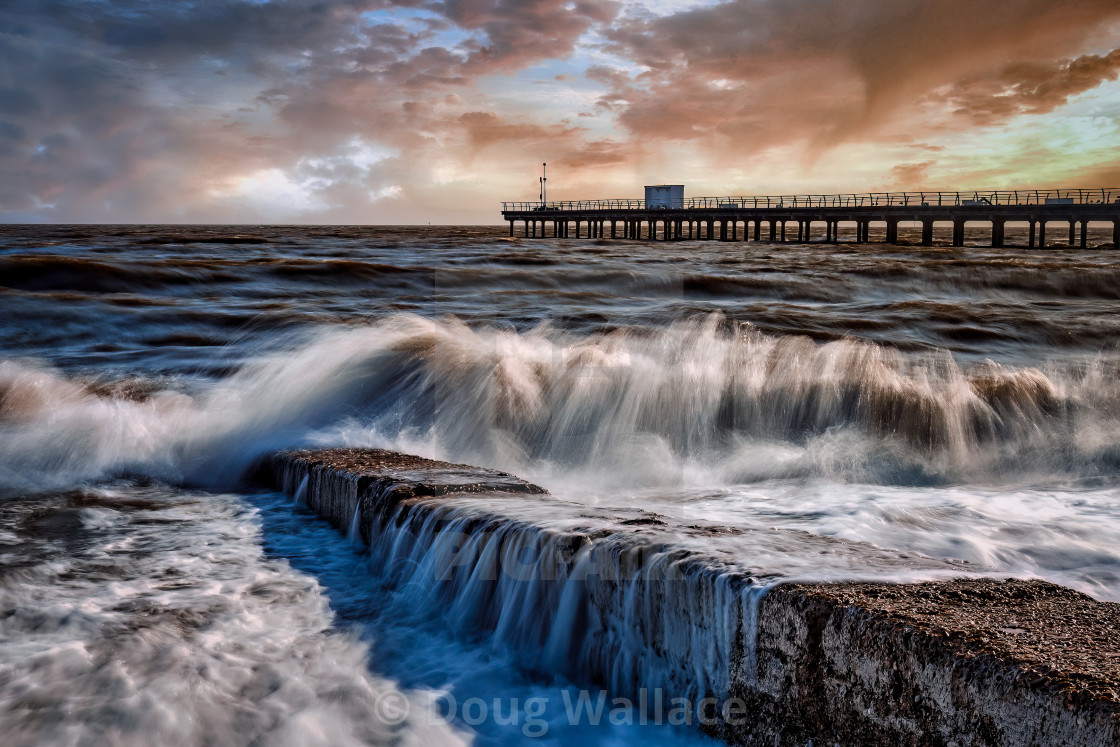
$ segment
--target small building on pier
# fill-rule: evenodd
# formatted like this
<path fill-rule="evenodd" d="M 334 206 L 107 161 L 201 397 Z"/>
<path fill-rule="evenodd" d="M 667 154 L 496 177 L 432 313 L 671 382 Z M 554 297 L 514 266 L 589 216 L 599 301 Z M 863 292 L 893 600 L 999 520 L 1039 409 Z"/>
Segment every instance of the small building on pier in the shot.
<path fill-rule="evenodd" d="M 645 187 L 645 197 L 644 202 L 647 207 L 655 208 L 684 209 L 684 185 L 651 185 Z"/>

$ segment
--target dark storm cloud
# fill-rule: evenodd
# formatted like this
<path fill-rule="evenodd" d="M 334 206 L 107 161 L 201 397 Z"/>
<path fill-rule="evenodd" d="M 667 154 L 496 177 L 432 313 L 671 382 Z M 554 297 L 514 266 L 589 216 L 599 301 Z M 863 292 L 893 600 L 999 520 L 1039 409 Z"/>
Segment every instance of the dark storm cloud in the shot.
<path fill-rule="evenodd" d="M 660 18 L 633 18 L 617 24 L 610 33 L 613 51 L 650 69 L 641 76 L 612 81 L 612 91 L 603 105 L 618 111 L 621 122 L 641 137 L 711 140 L 714 147 L 726 147 L 728 139 L 750 146 L 763 147 L 805 139 L 821 146 L 868 136 L 884 124 L 911 114 L 915 105 L 945 85 L 996 85 L 1009 66 L 1041 61 L 1041 67 L 1058 68 L 1088 40 L 1103 33 L 1120 18 L 1120 5 L 1113 0 L 1004 0 L 998 3 L 978 3 L 973 0 L 900 1 L 896 0 L 742 0 Z M 1076 63 L 1066 70 L 1068 85 L 1090 87 L 1095 73 L 1080 75 Z M 1036 100 L 1059 101 L 1066 86 L 1059 83 L 1052 92 L 1036 90 Z"/>
<path fill-rule="evenodd" d="M 255 169 L 290 169 L 302 159 L 344 152 L 354 137 L 366 137 L 393 149 L 420 147 L 443 135 L 476 137 L 473 130 L 456 133 L 463 107 L 449 106 L 448 91 L 469 89 L 478 75 L 515 69 L 571 52 L 577 40 L 593 23 L 611 20 L 616 10 L 613 2 L 580 2 L 569 8 L 558 0 L 430 3 L 419 0 L 345 0 L 333 2 L 87 2 L 17 2 L 0 9 L 0 166 L 10 177 L 0 187 L 0 213 L 51 212 L 66 219 L 99 220 L 133 212 L 141 220 L 190 210 L 190 203 L 222 180 Z M 460 35 L 454 47 L 441 45 L 436 36 L 453 30 Z M 355 176 L 335 171 L 339 179 Z"/>
<path fill-rule="evenodd" d="M 1120 48 L 1105 55 L 1085 55 L 1063 63 L 1047 65 L 1031 62 L 1022 62 L 1006 66 L 995 75 L 976 79 L 967 79 L 956 84 L 939 98 L 952 105 L 957 113 L 967 116 L 977 122 L 986 124 L 1024 113 L 1046 113 L 1066 103 L 1070 97 L 1094 88 L 1106 81 L 1116 80 L 1120 70 Z"/>

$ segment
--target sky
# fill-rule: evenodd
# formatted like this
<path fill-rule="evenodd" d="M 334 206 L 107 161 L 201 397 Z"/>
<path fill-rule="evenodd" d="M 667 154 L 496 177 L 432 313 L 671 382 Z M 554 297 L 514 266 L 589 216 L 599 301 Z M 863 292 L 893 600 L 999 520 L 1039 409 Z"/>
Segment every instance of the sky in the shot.
<path fill-rule="evenodd" d="M 687 196 L 751 195 L 927 189 L 1120 186 L 1120 3 L 1115 0 L 646 0 L 211 0 L 205 1 L 4 0 L 0 5 L 0 222 L 126 223 L 499 224 L 501 200 L 537 200 L 541 163 L 548 162 L 549 199 L 641 198 L 643 184 L 684 183 Z"/>

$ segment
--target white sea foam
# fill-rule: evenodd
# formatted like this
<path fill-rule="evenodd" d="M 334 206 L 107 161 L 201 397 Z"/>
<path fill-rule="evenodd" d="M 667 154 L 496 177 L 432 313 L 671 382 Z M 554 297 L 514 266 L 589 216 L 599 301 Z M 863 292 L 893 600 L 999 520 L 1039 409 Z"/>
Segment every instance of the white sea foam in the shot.
<path fill-rule="evenodd" d="M 19 557 L 7 554 L 0 561 L 7 566 L 0 585 L 0 727 L 6 744 L 266 744 L 270 745 L 467 744 L 470 736 L 436 719 L 416 717 L 427 712 L 432 693 L 405 690 L 366 669 L 367 646 L 351 635 L 332 629 L 332 614 L 316 580 L 262 554 L 258 521 L 235 496 L 191 496 L 124 488 L 96 490 L 80 499 L 100 504 L 76 509 L 57 499 L 45 500 L 31 513 L 11 507 L 0 518 L 8 535 L 19 541 Z M 386 710 L 386 703 L 403 704 L 413 715 L 401 721 Z"/>

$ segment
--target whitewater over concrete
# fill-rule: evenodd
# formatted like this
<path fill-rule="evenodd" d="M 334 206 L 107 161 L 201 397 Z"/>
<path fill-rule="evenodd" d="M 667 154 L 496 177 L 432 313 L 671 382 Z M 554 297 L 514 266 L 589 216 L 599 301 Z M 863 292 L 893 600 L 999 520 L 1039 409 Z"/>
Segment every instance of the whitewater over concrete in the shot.
<path fill-rule="evenodd" d="M 502 473 L 375 450 L 343 449 L 277 454 L 263 463 L 258 475 L 297 496 L 328 520 L 362 538 L 378 583 L 410 589 L 411 604 L 438 613 L 457 633 L 513 655 L 529 670 L 555 673 L 641 704 L 642 719 L 663 719 L 666 703 L 681 720 L 738 745 L 829 743 L 856 744 L 1120 744 L 1120 650 L 1112 633 L 1120 622 L 1120 607 L 1045 582 L 972 578 L 911 583 L 769 584 L 748 570 L 755 537 L 749 532 L 723 533 L 716 527 L 674 525 L 658 515 L 640 512 L 630 518 L 592 515 L 582 506 L 555 502 L 550 512 L 524 511 L 552 501 L 540 488 Z M 959 576 L 961 571 L 935 559 L 881 553 L 873 560 L 917 577 Z M 821 556 L 876 554 L 875 548 L 813 537 L 808 542 Z"/>

